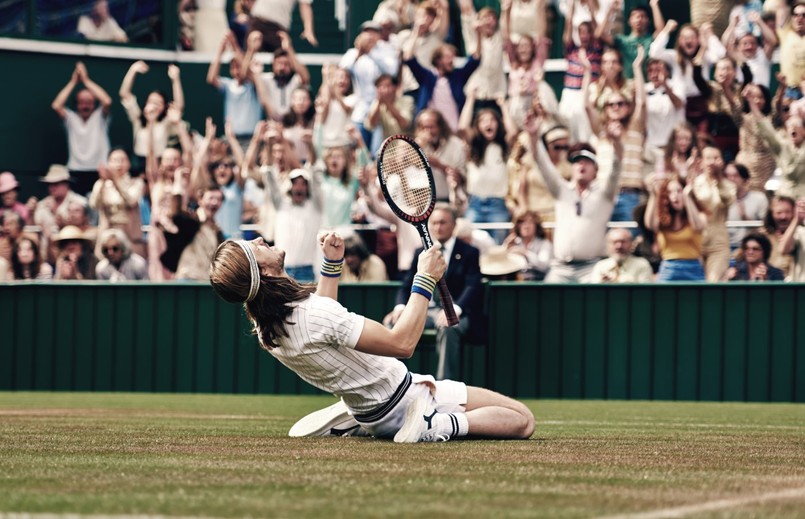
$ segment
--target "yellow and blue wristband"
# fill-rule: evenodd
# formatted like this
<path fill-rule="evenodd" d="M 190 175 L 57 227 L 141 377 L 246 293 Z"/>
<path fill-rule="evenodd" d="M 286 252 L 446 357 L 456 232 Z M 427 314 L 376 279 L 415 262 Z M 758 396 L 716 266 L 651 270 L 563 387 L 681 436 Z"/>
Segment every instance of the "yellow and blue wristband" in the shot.
<path fill-rule="evenodd" d="M 323 258 L 320 272 L 322 276 L 327 277 L 335 278 L 341 276 L 343 265 L 343 258 L 336 261 Z"/>
<path fill-rule="evenodd" d="M 411 289 L 411 293 L 417 293 L 425 297 L 430 300 L 436 288 L 437 280 L 428 274 L 416 274 L 414 277 Z"/>

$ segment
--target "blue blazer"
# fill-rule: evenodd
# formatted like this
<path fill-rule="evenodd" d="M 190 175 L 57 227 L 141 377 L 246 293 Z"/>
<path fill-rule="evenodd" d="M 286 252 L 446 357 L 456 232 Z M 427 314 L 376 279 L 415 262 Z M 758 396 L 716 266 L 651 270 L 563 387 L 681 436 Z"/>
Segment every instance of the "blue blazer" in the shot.
<path fill-rule="evenodd" d="M 415 57 L 408 60 L 404 61 L 411 71 L 420 86 L 416 106 L 417 113 L 426 108 L 431 100 L 435 86 L 439 76 L 429 69 L 421 65 Z M 477 69 L 480 64 L 480 60 L 470 55 L 463 66 L 455 69 L 446 77 L 450 86 L 451 91 L 460 114 L 466 99 L 463 89 L 471 74 Z"/>

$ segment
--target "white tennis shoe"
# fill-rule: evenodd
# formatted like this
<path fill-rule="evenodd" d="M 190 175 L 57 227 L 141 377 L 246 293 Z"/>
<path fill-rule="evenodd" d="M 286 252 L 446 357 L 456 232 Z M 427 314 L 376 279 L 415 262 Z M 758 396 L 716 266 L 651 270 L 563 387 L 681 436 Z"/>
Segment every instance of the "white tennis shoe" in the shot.
<path fill-rule="evenodd" d="M 437 415 L 436 409 L 429 409 L 428 397 L 421 397 L 410 403 L 406 411 L 403 425 L 394 437 L 394 442 L 399 443 L 436 442 L 449 441 L 451 435 L 438 431 L 434 420 Z"/>
<path fill-rule="evenodd" d="M 369 436 L 369 433 L 362 429 L 360 425 L 350 413 L 347 407 L 341 399 L 325 408 L 306 415 L 294 424 L 287 434 L 292 437 Z"/>

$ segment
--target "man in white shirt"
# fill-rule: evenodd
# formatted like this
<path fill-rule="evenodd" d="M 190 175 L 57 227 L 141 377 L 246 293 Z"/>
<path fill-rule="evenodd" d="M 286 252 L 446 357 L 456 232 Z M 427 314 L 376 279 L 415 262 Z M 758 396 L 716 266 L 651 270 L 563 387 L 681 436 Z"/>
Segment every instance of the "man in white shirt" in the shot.
<path fill-rule="evenodd" d="M 99 41 L 110 41 L 124 43 L 128 42 L 127 34 L 110 14 L 107 0 L 97 0 L 94 5 L 90 14 L 79 17 L 77 28 L 77 32 L 82 35 L 88 40 Z"/>
<path fill-rule="evenodd" d="M 250 11 L 251 20 L 250 21 L 249 32 L 258 31 L 263 34 L 263 44 L 262 51 L 271 52 L 281 47 L 282 42 L 279 36 L 280 32 L 289 32 L 293 9 L 298 0 L 255 0 Z M 313 46 L 318 46 L 318 42 L 315 34 L 312 4 L 314 0 L 299 0 L 299 12 L 303 25 L 303 30 L 301 37 L 307 41 Z"/>
<path fill-rule="evenodd" d="M 625 228 L 613 228 L 607 234 L 607 243 L 609 251 L 609 256 L 595 264 L 592 275 L 591 283 L 649 283 L 653 281 L 653 271 L 651 265 L 645 258 L 637 257 L 632 254 L 632 246 L 633 242 L 631 232 Z"/>
<path fill-rule="evenodd" d="M 52 109 L 62 118 L 67 133 L 69 158 L 66 167 L 72 172 L 75 191 L 80 194 L 87 194 L 98 179 L 97 169 L 99 164 L 105 163 L 110 150 L 108 131 L 112 101 L 108 93 L 99 85 L 91 80 L 83 62 L 77 62 L 71 78 L 58 94 L 51 104 Z M 67 99 L 80 82 L 86 87 L 76 93 L 76 111 L 66 108 Z"/>

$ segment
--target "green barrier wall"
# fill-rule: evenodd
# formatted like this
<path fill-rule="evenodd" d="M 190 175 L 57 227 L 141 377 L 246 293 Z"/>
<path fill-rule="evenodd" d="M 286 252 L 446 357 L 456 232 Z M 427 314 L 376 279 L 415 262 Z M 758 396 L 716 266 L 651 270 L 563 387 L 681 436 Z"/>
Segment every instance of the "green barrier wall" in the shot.
<path fill-rule="evenodd" d="M 518 397 L 805 402 L 805 284 L 630 286 L 555 285 L 491 283 L 485 288 L 490 331 L 486 346 L 469 346 L 464 353 L 464 380 Z M 221 302 L 205 284 L 0 284 L 0 390 L 50 390 L 306 394 L 317 392 L 258 348 L 239 307 Z M 396 283 L 341 286 L 340 299 L 349 309 L 379 320 L 393 305 Z M 431 338 L 407 364 L 414 371 L 430 373 L 436 370 Z"/>

